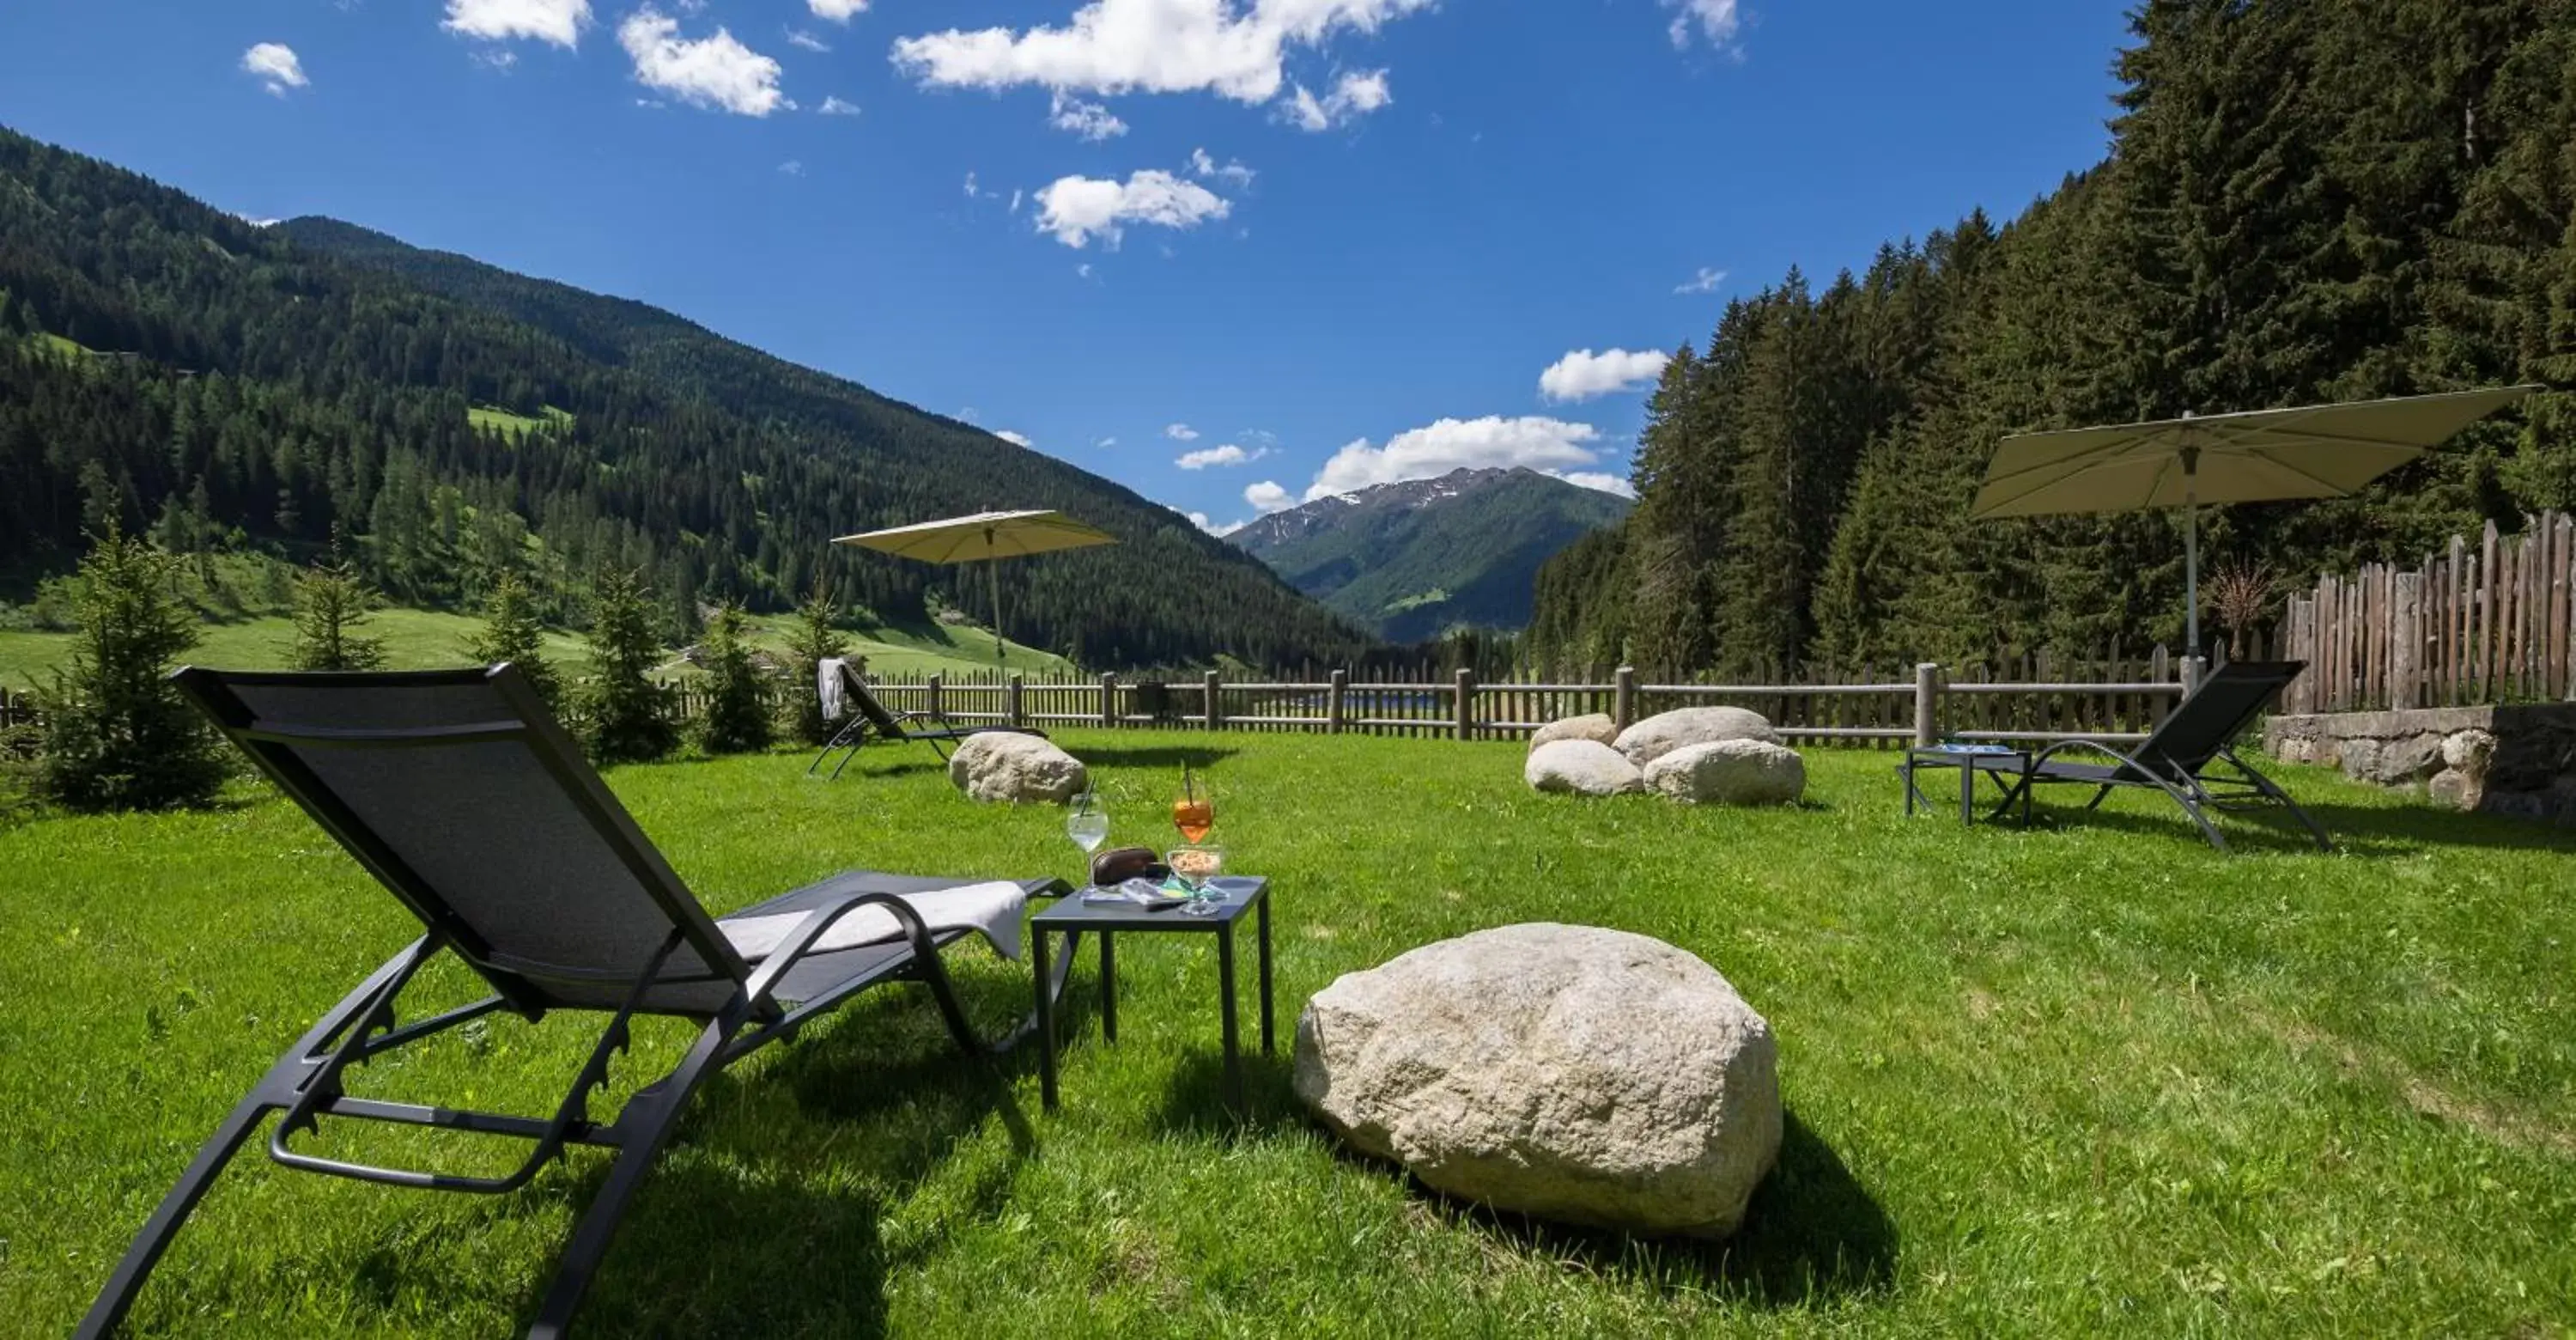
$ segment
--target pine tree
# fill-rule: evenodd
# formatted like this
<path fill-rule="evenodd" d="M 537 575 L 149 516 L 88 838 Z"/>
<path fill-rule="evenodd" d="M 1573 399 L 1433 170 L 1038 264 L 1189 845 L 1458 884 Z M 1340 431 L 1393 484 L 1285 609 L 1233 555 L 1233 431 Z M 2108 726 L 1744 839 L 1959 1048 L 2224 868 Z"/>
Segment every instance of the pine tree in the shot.
<path fill-rule="evenodd" d="M 509 663 L 515 666 L 550 709 L 557 708 L 560 688 L 553 668 L 546 662 L 543 652 L 544 628 L 530 590 L 515 572 L 500 575 L 484 605 L 484 629 L 468 643 L 468 654 L 483 664 Z"/>
<path fill-rule="evenodd" d="M 759 672 L 746 639 L 746 618 L 741 605 L 727 602 L 709 622 L 704 646 L 707 704 L 697 730 L 699 746 L 712 755 L 767 750 L 773 739 L 772 722 Z"/>
<path fill-rule="evenodd" d="M 818 746 L 828 741 L 835 727 L 824 720 L 817 685 L 820 661 L 845 655 L 849 643 L 835 625 L 840 612 L 827 587 L 818 582 L 811 599 L 800 607 L 788 650 L 798 681 L 792 694 L 796 706 L 794 728 L 797 738 Z"/>
<path fill-rule="evenodd" d="M 300 574 L 296 590 L 296 639 L 289 658 L 293 669 L 309 671 L 366 671 L 380 668 L 386 659 L 383 640 L 357 631 L 368 622 L 377 599 L 342 554 L 336 540 L 324 557 Z"/>
<path fill-rule="evenodd" d="M 214 737 L 165 677 L 179 656 L 198 642 L 196 617 L 169 594 L 175 560 L 109 524 L 80 568 L 76 581 L 77 633 L 70 662 L 43 694 L 44 734 L 38 781 L 41 792 L 60 805 L 82 811 L 153 809 L 204 804 L 212 799 L 229 769 Z"/>
<path fill-rule="evenodd" d="M 670 753 L 680 741 L 665 692 L 648 677 L 661 659 L 664 646 L 654 626 L 653 599 L 633 573 L 613 569 L 595 581 L 588 637 L 592 674 L 581 694 L 580 722 L 586 748 L 595 762 L 603 764 L 653 761 Z"/>

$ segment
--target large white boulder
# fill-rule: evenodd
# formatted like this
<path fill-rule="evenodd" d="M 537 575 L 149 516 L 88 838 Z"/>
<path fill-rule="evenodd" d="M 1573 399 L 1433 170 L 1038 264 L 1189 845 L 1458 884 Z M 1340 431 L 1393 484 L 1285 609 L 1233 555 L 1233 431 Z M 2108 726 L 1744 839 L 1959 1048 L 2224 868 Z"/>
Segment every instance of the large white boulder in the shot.
<path fill-rule="evenodd" d="M 1596 742 L 1606 746 L 1614 744 L 1620 732 L 1611 715 L 1597 713 L 1560 719 L 1541 725 L 1533 734 L 1530 747 L 1533 751 L 1545 745 L 1564 740 L 1583 740 Z"/>
<path fill-rule="evenodd" d="M 1645 785 L 1681 803 L 1749 806 L 1793 803 L 1802 797 L 1806 776 L 1802 757 L 1785 746 L 1749 738 L 1686 746 L 1659 757 L 1644 768 Z"/>
<path fill-rule="evenodd" d="M 1549 1219 L 1654 1234 L 1723 1235 L 1738 1227 L 1753 1190 L 1775 1162 L 1783 1133 L 1774 1041 L 1766 1021 L 1706 962 L 1663 942 L 1618 930 L 1524 923 L 1417 948 L 1375 969 L 1344 975 L 1312 998 L 1298 1021 L 1293 1088 L 1301 1100 L 1352 1146 L 1403 1165 L 1428 1186 L 1454 1196 Z"/>
<path fill-rule="evenodd" d="M 960 741 L 948 762 L 951 782 L 976 801 L 1019 803 L 1064 803 L 1088 787 L 1086 766 L 1048 740 L 1036 736 L 1003 732 L 984 732 Z"/>
<path fill-rule="evenodd" d="M 1678 709 L 1638 721 L 1616 736 L 1615 747 L 1641 769 L 1666 754 L 1686 746 L 1730 740 L 1755 740 L 1778 744 L 1779 738 L 1766 718 L 1747 709 L 1721 706 Z"/>
<path fill-rule="evenodd" d="M 1525 760 L 1525 780 L 1534 790 L 1599 796 L 1643 791 L 1646 785 L 1641 771 L 1610 745 L 1590 739 L 1561 739 L 1535 748 Z"/>

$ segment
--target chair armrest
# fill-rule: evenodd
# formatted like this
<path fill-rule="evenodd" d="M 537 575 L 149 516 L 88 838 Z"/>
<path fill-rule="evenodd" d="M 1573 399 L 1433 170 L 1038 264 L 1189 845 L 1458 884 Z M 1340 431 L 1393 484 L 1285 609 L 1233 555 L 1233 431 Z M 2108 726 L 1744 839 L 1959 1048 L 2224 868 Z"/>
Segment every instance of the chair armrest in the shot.
<path fill-rule="evenodd" d="M 756 1007 L 766 1004 L 778 981 L 828 928 L 848 913 L 869 905 L 884 905 L 894 915 L 917 956 L 936 956 L 937 949 L 920 914 L 899 894 L 877 892 L 846 895 L 815 909 L 771 952 L 745 985 L 746 997 Z"/>

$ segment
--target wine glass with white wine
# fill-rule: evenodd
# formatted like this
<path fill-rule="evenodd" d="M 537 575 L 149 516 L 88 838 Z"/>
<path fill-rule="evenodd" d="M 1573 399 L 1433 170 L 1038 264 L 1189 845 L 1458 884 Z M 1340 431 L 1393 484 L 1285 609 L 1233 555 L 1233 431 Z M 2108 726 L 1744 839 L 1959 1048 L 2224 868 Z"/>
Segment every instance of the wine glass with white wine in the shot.
<path fill-rule="evenodd" d="M 1109 831 L 1109 816 L 1101 799 L 1095 792 L 1086 791 L 1075 795 L 1069 805 L 1065 825 L 1066 834 L 1087 856 L 1082 880 L 1087 884 L 1090 879 L 1089 857 L 1097 852 L 1106 842 Z"/>

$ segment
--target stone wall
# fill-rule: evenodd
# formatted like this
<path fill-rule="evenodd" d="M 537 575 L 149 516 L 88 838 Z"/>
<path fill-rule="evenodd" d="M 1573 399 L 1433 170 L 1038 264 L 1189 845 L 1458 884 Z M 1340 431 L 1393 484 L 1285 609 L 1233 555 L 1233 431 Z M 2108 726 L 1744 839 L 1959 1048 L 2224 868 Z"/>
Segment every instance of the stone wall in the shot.
<path fill-rule="evenodd" d="M 2421 786 L 2434 803 L 2459 809 L 2576 824 L 2576 702 L 2478 707 L 2274 716 L 2266 723 L 2264 747 L 2273 756 L 2287 761 L 2333 765 L 2354 778 L 2392 786 Z"/>

